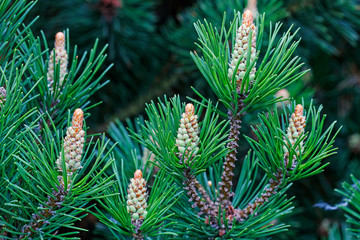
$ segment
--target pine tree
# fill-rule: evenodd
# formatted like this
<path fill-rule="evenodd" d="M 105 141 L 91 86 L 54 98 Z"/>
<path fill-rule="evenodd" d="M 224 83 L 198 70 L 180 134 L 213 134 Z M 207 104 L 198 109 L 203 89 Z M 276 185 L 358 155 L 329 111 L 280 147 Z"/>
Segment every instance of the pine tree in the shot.
<path fill-rule="evenodd" d="M 112 161 L 106 148 L 107 144 L 104 139 L 94 140 L 94 136 L 87 135 L 84 118 L 84 113 L 89 107 L 88 97 L 103 86 L 100 82 L 104 74 L 96 75 L 105 58 L 104 51 L 96 52 L 96 44 L 89 57 L 78 57 L 75 49 L 70 51 L 68 32 L 59 32 L 55 38 L 55 48 L 48 49 L 47 44 L 42 44 L 39 37 L 35 37 L 30 29 L 31 23 L 27 26 L 22 24 L 25 17 L 33 6 L 35 2 L 5 0 L 0 4 L 2 36 L 0 36 L 1 72 L 0 82 L 1 88 L 0 118 L 1 132 L 0 140 L 2 145 L 1 151 L 0 178 L 1 193 L 0 202 L 0 239 L 72 239 L 80 229 L 73 224 L 84 217 L 92 206 L 89 202 L 113 183 L 112 177 L 102 179 L 103 172 L 110 166 Z M 63 131 L 66 124 L 69 128 L 63 142 Z M 69 118 L 72 114 L 72 125 Z"/>
<path fill-rule="evenodd" d="M 294 181 L 320 173 L 327 164 L 320 163 L 323 159 L 335 153 L 333 146 L 336 130 L 333 122 L 328 129 L 324 127 L 325 117 L 320 115 L 321 107 L 317 109 L 312 105 L 305 109 L 303 105 L 292 102 L 288 109 L 284 108 L 279 113 L 274 104 L 282 99 L 272 97 L 277 91 L 302 77 L 306 71 L 301 71 L 300 59 L 292 56 L 298 44 L 288 30 L 277 43 L 276 36 L 280 30 L 280 25 L 276 24 L 269 36 L 269 45 L 265 52 L 264 57 L 260 58 L 264 21 L 261 17 L 255 27 L 252 12 L 247 10 L 242 18 L 239 12 L 234 17 L 229 29 L 225 28 L 226 16 L 219 31 L 206 21 L 196 23 L 195 28 L 199 36 L 199 47 L 204 55 L 195 52 L 191 53 L 192 58 L 214 92 L 228 112 L 223 112 L 220 107 L 196 92 L 203 100 L 185 104 L 181 102 L 179 97 L 159 99 L 157 104 L 153 102 L 146 107 L 147 121 L 139 121 L 136 128 L 129 129 L 134 138 L 150 152 L 146 164 L 156 164 L 160 172 L 172 177 L 177 188 L 182 188 L 184 192 L 171 209 L 174 213 L 168 223 L 173 224 L 172 230 L 164 228 L 159 234 L 172 234 L 183 237 L 211 239 L 216 238 L 230 239 L 235 238 L 253 239 L 272 235 L 287 230 L 287 225 L 283 223 L 271 224 L 280 217 L 292 213 L 291 198 L 286 198 L 286 192 Z M 239 180 L 233 187 L 235 161 L 238 159 L 237 152 L 242 117 L 255 109 L 268 107 L 272 110 L 258 115 L 260 124 L 253 129 L 257 140 L 247 137 L 252 149 L 243 159 Z M 125 226 L 137 230 L 137 225 L 128 220 L 129 227 L 120 217 L 123 212 L 111 211 L 111 215 L 116 219 L 116 223 L 103 217 L 102 222 L 116 230 L 115 234 L 122 234 Z M 119 140 L 125 132 L 116 131 L 117 127 L 112 127 L 111 134 Z M 137 238 L 137 232 L 133 230 L 125 230 L 129 234 Z M 119 155 L 126 156 L 126 148 L 123 149 Z M 141 158 L 137 157 L 134 161 L 140 162 Z M 148 235 L 142 231 L 143 237 Z M 152 207 L 148 202 L 147 207 Z"/>
<path fill-rule="evenodd" d="M 178 96 L 161 98 L 146 105 L 146 118 L 140 117 L 134 125 L 128 120 L 128 130 L 118 121 L 108 130 L 112 140 L 106 140 L 105 135 L 90 135 L 86 122 L 91 119 L 88 111 L 97 105 L 88 99 L 108 82 L 101 82 L 109 68 L 101 67 L 106 59 L 105 48 L 99 51 L 97 39 L 89 54 L 78 58 L 77 47 L 71 48 L 69 31 L 56 31 L 54 46 L 46 44 L 55 38 L 44 33 L 37 38 L 30 29 L 33 22 L 23 25 L 24 18 L 34 6 L 33 2 L 4 0 L 0 7 L 1 30 L 0 43 L 0 127 L 1 155 L 0 174 L 0 238 L 5 239 L 74 239 L 81 229 L 74 224 L 90 213 L 96 215 L 115 237 L 121 239 L 167 239 L 171 238 L 222 239 L 258 239 L 278 235 L 290 228 L 287 217 L 297 208 L 292 205 L 294 198 L 289 190 L 300 186 L 292 182 L 321 173 L 327 165 L 323 160 L 335 154 L 334 141 L 339 129 L 321 113 L 322 107 L 308 100 L 298 101 L 280 98 L 279 91 L 303 78 L 307 71 L 299 57 L 294 56 L 299 43 L 295 36 L 300 31 L 290 27 L 285 33 L 280 23 L 273 24 L 249 10 L 224 14 L 222 24 L 212 23 L 205 19 L 194 24 L 198 39 L 195 50 L 189 54 L 216 98 L 215 102 L 194 88 L 196 99 L 191 97 L 185 102 Z M 344 183 L 344 190 L 340 192 L 349 204 L 339 206 L 347 212 L 349 231 L 343 233 L 357 237 L 358 216 L 357 211 L 358 180 L 352 176 L 353 185 Z M 108 4 L 116 8 L 122 7 L 119 1 L 101 1 L 100 8 L 107 20 L 115 17 L 114 8 L 107 9 Z M 252 125 L 252 135 L 243 134 L 244 125 L 253 116 L 257 117 L 257 124 Z M 246 154 L 239 150 L 240 139 L 246 140 L 250 147 Z M 341 235 L 336 226 L 331 229 L 332 238 Z M 354 35 L 344 37 L 351 42 L 357 41 Z M 281 14 L 270 14 L 271 19 L 281 18 Z M 281 10 L 273 1 L 270 8 Z"/>

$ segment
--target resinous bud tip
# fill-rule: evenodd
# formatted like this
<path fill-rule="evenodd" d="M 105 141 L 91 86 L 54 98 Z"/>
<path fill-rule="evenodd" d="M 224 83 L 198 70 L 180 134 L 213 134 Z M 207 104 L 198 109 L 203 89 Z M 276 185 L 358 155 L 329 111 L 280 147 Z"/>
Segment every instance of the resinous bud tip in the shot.
<path fill-rule="evenodd" d="M 63 32 L 58 32 L 55 36 L 55 47 L 64 47 L 65 41 L 65 36 Z"/>
<path fill-rule="evenodd" d="M 141 179 L 143 176 L 142 171 L 140 170 L 136 170 L 134 174 L 134 179 Z"/>
<path fill-rule="evenodd" d="M 300 104 L 298 104 L 295 108 L 295 115 L 298 116 L 302 116 L 303 114 L 303 106 Z"/>
<path fill-rule="evenodd" d="M 188 103 L 185 108 L 185 115 L 187 116 L 191 116 L 195 115 L 195 109 L 193 104 L 189 103 Z"/>
<path fill-rule="evenodd" d="M 248 9 L 249 10 L 246 10 L 243 14 L 243 19 L 242 24 L 246 25 L 246 27 L 249 27 L 252 23 L 253 25 L 253 15 L 252 11 Z"/>
<path fill-rule="evenodd" d="M 82 109 L 80 108 L 79 108 L 75 110 L 73 115 L 72 122 L 73 129 L 77 132 L 80 130 L 82 130 L 83 126 L 83 122 L 84 118 Z"/>

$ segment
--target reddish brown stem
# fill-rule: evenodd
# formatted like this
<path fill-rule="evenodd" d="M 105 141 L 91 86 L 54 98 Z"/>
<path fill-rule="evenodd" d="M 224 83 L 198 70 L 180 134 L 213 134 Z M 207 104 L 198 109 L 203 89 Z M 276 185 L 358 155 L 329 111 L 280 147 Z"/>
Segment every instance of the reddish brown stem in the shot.
<path fill-rule="evenodd" d="M 235 217 L 238 222 L 244 221 L 248 216 L 253 214 L 255 210 L 261 206 L 266 202 L 268 201 L 271 196 L 276 194 L 278 189 L 282 182 L 283 176 L 282 172 L 279 171 L 278 173 L 274 174 L 275 179 L 271 178 L 269 181 L 270 185 L 266 190 L 265 188 L 265 192 L 261 194 L 261 196 L 257 198 L 254 202 L 255 203 L 249 203 L 246 207 L 245 209 L 241 210 L 235 209 L 234 212 Z"/>
<path fill-rule="evenodd" d="M 241 112 L 245 106 L 243 102 L 246 97 L 247 96 L 243 94 L 239 94 L 238 101 L 238 106 L 232 105 L 232 109 L 228 109 L 228 115 L 230 122 L 230 131 L 228 139 L 230 140 L 227 145 L 229 152 L 226 156 L 225 161 L 223 165 L 223 171 L 220 184 L 219 198 L 222 209 L 227 209 L 231 204 L 230 198 L 233 196 L 232 189 L 232 182 L 234 174 L 233 172 L 235 167 L 235 163 L 237 160 L 236 154 L 237 156 L 238 143 L 240 131 L 241 125 L 240 127 L 241 121 L 240 119 L 242 114 Z"/>
<path fill-rule="evenodd" d="M 132 223 L 134 227 L 135 225 L 135 234 L 133 234 L 133 238 L 136 240 L 143 240 L 144 238 L 144 237 L 141 232 L 140 229 L 143 223 L 144 219 L 136 219 L 138 220 L 132 219 Z"/>
<path fill-rule="evenodd" d="M 211 211 L 210 214 L 213 215 L 214 215 L 215 204 L 211 199 L 209 195 L 201 184 L 195 179 L 195 185 L 198 191 L 201 195 L 202 196 L 201 200 L 206 202 L 206 204 L 210 207 Z"/>
<path fill-rule="evenodd" d="M 210 215 L 212 211 L 212 207 L 210 203 L 207 203 L 206 199 L 203 202 L 199 195 L 197 191 L 197 187 L 200 185 L 204 192 L 205 192 L 205 191 L 198 181 L 197 181 L 195 177 L 191 172 L 189 168 L 184 171 L 184 174 L 185 178 L 184 183 L 185 187 L 184 188 L 187 192 L 190 198 L 189 201 L 191 201 L 195 204 L 192 205 L 193 208 L 197 207 L 201 210 L 198 215 L 207 214 L 205 215 Z M 207 198 L 211 201 L 209 196 L 208 196 L 206 192 L 206 195 L 203 195 L 204 198 Z"/>

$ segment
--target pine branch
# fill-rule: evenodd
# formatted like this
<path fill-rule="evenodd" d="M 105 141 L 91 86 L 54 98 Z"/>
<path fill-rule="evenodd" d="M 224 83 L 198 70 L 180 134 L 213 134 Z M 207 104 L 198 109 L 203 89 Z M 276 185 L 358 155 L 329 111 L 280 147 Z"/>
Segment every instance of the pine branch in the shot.
<path fill-rule="evenodd" d="M 200 209 L 199 215 L 201 215 L 205 214 L 209 216 L 212 216 L 213 212 L 213 206 L 207 201 L 203 201 L 201 197 L 199 195 L 197 191 L 197 187 L 199 187 L 199 184 L 194 175 L 191 174 L 191 170 L 189 168 L 184 170 L 184 175 L 185 179 L 183 183 L 185 187 L 184 186 L 184 190 L 186 190 L 189 197 L 189 201 L 191 201 L 195 204 L 192 205 L 193 208 L 197 208 L 196 207 Z"/>
<path fill-rule="evenodd" d="M 52 193 L 54 197 L 50 196 L 47 197 L 48 201 L 44 203 L 45 207 L 44 208 L 41 204 L 40 207 L 42 210 L 38 213 L 33 214 L 31 222 L 25 225 L 21 228 L 21 232 L 25 234 L 19 237 L 19 239 L 30 238 L 39 231 L 41 231 L 42 227 L 45 225 L 50 224 L 50 222 L 46 220 L 55 215 L 57 210 L 61 208 L 65 198 L 68 193 L 63 184 L 62 177 L 63 176 L 59 176 L 58 179 L 60 183 L 57 187 L 57 191 L 53 190 L 53 193 Z"/>
<path fill-rule="evenodd" d="M 290 28 L 276 44 L 277 37 L 281 24 L 276 24 L 274 29 L 270 28 L 269 45 L 261 62 L 256 65 L 260 53 L 256 52 L 260 47 L 256 41 L 262 38 L 264 21 L 262 17 L 258 36 L 251 12 L 247 10 L 243 15 L 241 27 L 237 28 L 240 23 L 240 13 L 236 15 L 229 29 L 225 30 L 225 19 L 219 31 L 206 21 L 194 25 L 200 38 L 198 45 L 204 56 L 192 53 L 193 59 L 210 86 L 227 109 L 230 134 L 224 137 L 223 130 L 217 123 L 216 109 L 211 107 L 210 101 L 205 99 L 201 102 L 196 102 L 201 109 L 195 113 L 195 106 L 191 104 L 184 106 L 177 97 L 167 101 L 148 104 L 146 110 L 149 119 L 142 124 L 139 132 L 133 132 L 134 137 L 153 153 L 160 168 L 175 179 L 188 194 L 174 211 L 177 217 L 183 220 L 179 225 L 179 233 L 185 237 L 200 236 L 206 238 L 216 238 L 265 237 L 285 230 L 287 226 L 283 224 L 269 226 L 270 222 L 291 210 L 290 200 L 285 199 L 285 192 L 290 186 L 291 181 L 318 173 L 326 166 L 319 161 L 333 153 L 332 145 L 333 141 L 330 137 L 333 125 L 322 134 L 323 121 L 316 112 L 313 117 L 312 130 L 305 133 L 304 128 L 306 119 L 301 105 L 296 107 L 286 133 L 286 127 L 281 124 L 276 110 L 260 116 L 261 125 L 253 130 L 258 140 L 249 140 L 255 151 L 252 158 L 246 157 L 238 187 L 233 194 L 232 189 L 235 164 L 237 157 L 241 118 L 244 113 L 257 107 L 265 107 L 280 101 L 272 96 L 279 89 L 300 78 L 305 72 L 298 72 L 302 65 L 297 57 L 291 57 L 299 42 L 293 42 Z M 208 173 L 212 182 L 219 182 L 213 198 L 195 178 L 204 171 L 204 179 Z M 258 173 L 255 165 L 262 167 L 266 174 L 259 183 L 257 179 Z M 203 107 L 207 108 L 203 121 L 197 121 Z M 254 171 L 252 176 L 246 177 L 246 169 Z M 194 209 L 185 209 L 190 200 Z M 234 44 L 233 54 L 230 53 L 230 42 Z M 139 226 L 141 231 L 148 218 Z M 214 171 L 206 169 L 214 166 L 218 168 Z M 236 31 L 236 38 L 231 38 Z M 220 159 L 221 164 L 214 164 Z M 111 227 L 118 229 L 122 227 Z"/>
<path fill-rule="evenodd" d="M 229 142 L 227 145 L 229 152 L 226 157 L 223 166 L 223 171 L 220 184 L 220 193 L 219 198 L 221 203 L 222 209 L 228 209 L 231 204 L 230 198 L 233 196 L 232 189 L 232 180 L 234 175 L 235 163 L 237 160 L 237 153 L 239 136 L 240 132 L 241 116 L 245 107 L 244 100 L 246 100 L 248 92 L 248 89 L 252 87 L 256 71 L 255 65 L 256 53 L 256 45 L 257 29 L 253 22 L 253 14 L 250 10 L 246 10 L 243 15 L 242 24 L 237 30 L 236 34 L 235 45 L 233 50 L 232 57 L 228 74 L 229 79 L 232 85 L 236 85 L 236 91 L 238 96 L 233 96 L 233 99 L 237 99 L 237 104 L 231 103 L 232 109 L 228 109 L 228 117 L 230 121 L 230 127 Z M 245 75 L 249 75 L 248 81 L 244 81 Z"/>
<path fill-rule="evenodd" d="M 345 199 L 344 203 L 338 205 L 346 214 L 346 222 L 349 224 L 347 229 L 354 239 L 360 239 L 360 182 L 358 178 L 351 174 L 351 183 L 345 182 L 342 183 L 343 190 L 335 189 L 335 191 L 341 194 Z"/>
<path fill-rule="evenodd" d="M 211 199 L 209 195 L 201 184 L 195 179 L 194 182 L 195 182 L 195 186 L 198 191 L 201 195 L 202 196 L 201 200 L 206 202 L 205 203 L 210 207 L 211 210 L 210 215 L 214 216 L 215 215 L 215 211 L 213 210 L 217 209 L 216 204 Z"/>
<path fill-rule="evenodd" d="M 270 178 L 269 182 L 270 184 L 269 188 L 266 188 L 264 193 L 253 202 L 248 204 L 245 209 L 241 210 L 237 209 L 234 209 L 234 215 L 235 219 L 239 222 L 243 222 L 249 216 L 254 214 L 256 210 L 258 210 L 263 204 L 269 200 L 269 198 L 277 193 L 277 191 L 282 183 L 283 175 L 281 171 L 279 171 L 273 175 L 275 179 L 271 178 Z M 232 217 L 231 215 L 230 219 L 230 221 Z"/>
<path fill-rule="evenodd" d="M 160 170 L 156 176 L 152 186 L 146 186 L 144 181 L 153 175 L 150 168 L 149 172 L 146 168 L 148 164 L 145 164 L 143 173 L 147 175 L 143 178 L 139 179 L 138 169 L 128 185 L 129 180 L 126 176 L 123 167 L 120 172 L 115 164 L 113 164 L 113 170 L 116 174 L 117 182 L 105 190 L 106 198 L 99 200 L 99 202 L 105 211 L 98 210 L 95 214 L 102 222 L 115 231 L 115 235 L 119 234 L 133 237 L 139 239 L 147 237 L 154 237 L 158 235 L 177 235 L 166 228 L 176 223 L 171 220 L 169 223 L 168 220 L 172 214 L 169 214 L 169 210 L 177 201 L 180 196 L 183 192 L 173 184 L 173 179 L 164 171 Z M 146 187 L 150 188 L 149 195 L 147 195 Z M 137 162 L 137 158 L 129 159 L 128 160 Z M 109 218 L 108 212 L 113 218 Z M 123 165 L 123 160 L 120 165 Z"/>
<path fill-rule="evenodd" d="M 232 181 L 234 174 L 233 172 L 235 168 L 235 163 L 237 160 L 237 156 L 238 143 L 240 131 L 241 125 L 240 127 L 241 121 L 240 119 L 243 114 L 242 111 L 245 105 L 244 105 L 243 101 L 247 96 L 243 94 L 240 94 L 238 100 L 238 107 L 232 104 L 233 108 L 228 110 L 228 117 L 230 121 L 230 133 L 228 139 L 230 140 L 227 145 L 227 148 L 230 150 L 226 156 L 225 161 L 223 165 L 223 171 L 220 184 L 219 182 L 220 188 L 219 200 L 221 203 L 222 209 L 227 209 L 231 204 L 230 198 L 232 197 Z"/>

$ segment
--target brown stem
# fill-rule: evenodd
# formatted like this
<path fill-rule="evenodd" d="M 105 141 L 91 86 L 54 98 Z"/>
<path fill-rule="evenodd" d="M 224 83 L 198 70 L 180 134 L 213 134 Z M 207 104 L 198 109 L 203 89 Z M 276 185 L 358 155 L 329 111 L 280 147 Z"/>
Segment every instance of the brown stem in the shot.
<path fill-rule="evenodd" d="M 133 234 L 133 238 L 136 240 L 143 240 L 144 238 L 144 237 L 141 232 L 140 229 L 143 223 L 144 219 L 137 219 L 139 220 L 132 219 L 132 223 L 134 227 L 135 225 L 135 233 Z"/>
<path fill-rule="evenodd" d="M 192 205 L 193 208 L 197 207 L 201 210 L 198 215 L 200 215 L 204 214 L 209 215 L 211 214 L 211 205 L 206 202 L 202 201 L 198 193 L 196 188 L 199 184 L 194 175 L 191 174 L 190 168 L 187 168 L 184 172 L 185 179 L 184 182 L 185 187 L 184 188 L 187 192 L 190 198 L 189 201 L 191 201 L 195 204 Z"/>
<path fill-rule="evenodd" d="M 266 190 L 265 188 L 265 192 L 261 194 L 261 196 L 257 198 L 254 202 L 255 203 L 249 203 L 246 207 L 246 208 L 242 210 L 234 209 L 234 213 L 235 217 L 238 222 L 244 221 L 248 216 L 253 214 L 255 210 L 266 202 L 268 201 L 271 196 L 276 194 L 278 189 L 282 182 L 283 175 L 281 171 L 279 170 L 278 172 L 274 174 L 275 179 L 271 178 L 269 181 L 270 185 Z"/>
<path fill-rule="evenodd" d="M 48 224 L 47 219 L 55 214 L 55 210 L 60 209 L 67 193 L 64 189 L 63 185 L 60 184 L 60 186 L 58 186 L 58 191 L 53 190 L 54 199 L 52 196 L 48 196 L 48 200 L 45 204 L 46 208 L 42 210 L 37 214 L 33 214 L 32 216 L 33 220 L 29 223 L 23 226 L 22 229 L 22 233 L 25 233 L 18 238 L 20 239 L 29 238 L 33 236 L 36 232 L 46 224 Z"/>
<path fill-rule="evenodd" d="M 205 201 L 208 206 L 210 207 L 211 211 L 211 215 L 214 215 L 215 204 L 211 199 L 209 195 L 201 184 L 195 179 L 195 181 L 194 179 L 195 185 L 198 191 L 202 196 L 201 200 Z"/>
<path fill-rule="evenodd" d="M 243 102 L 246 97 L 247 96 L 243 94 L 239 94 L 238 101 L 238 106 L 232 105 L 232 109 L 228 109 L 228 115 L 230 122 L 230 131 L 228 139 L 231 141 L 226 145 L 230 152 L 226 156 L 225 161 L 223 165 L 223 172 L 221 178 L 219 196 L 219 200 L 221 204 L 222 209 L 227 209 L 231 204 L 230 198 L 233 196 L 232 189 L 232 180 L 234 175 L 233 171 L 234 171 L 237 152 L 240 129 L 242 110 L 245 106 Z"/>

